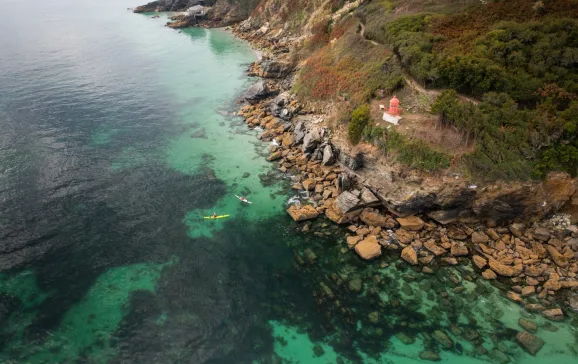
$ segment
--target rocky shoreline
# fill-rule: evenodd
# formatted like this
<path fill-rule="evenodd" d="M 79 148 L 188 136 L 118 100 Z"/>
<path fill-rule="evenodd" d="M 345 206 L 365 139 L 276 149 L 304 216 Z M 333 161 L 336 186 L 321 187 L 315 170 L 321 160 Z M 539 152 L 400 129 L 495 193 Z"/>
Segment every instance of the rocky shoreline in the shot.
<path fill-rule="evenodd" d="M 363 165 L 362 156 L 342 154 L 333 144 L 326 128 L 318 128 L 305 114 L 304 109 L 288 91 L 277 93 L 287 88 L 286 81 L 291 69 L 284 61 L 279 62 L 270 58 L 266 60 L 252 64 L 247 74 L 266 78 L 252 86 L 243 97 L 247 103 L 238 113 L 251 128 L 259 127 L 265 130 L 259 137 L 263 141 L 277 141 L 269 147 L 270 154 L 268 160 L 276 164 L 280 171 L 294 176 L 295 182 L 292 187 L 295 191 L 308 191 L 310 204 L 290 207 L 286 210 L 295 222 L 314 219 L 323 214 L 334 223 L 347 226 L 348 233 L 344 237 L 347 247 L 355 251 L 362 259 L 370 260 L 384 254 L 397 254 L 408 263 L 425 273 L 430 273 L 439 265 L 454 265 L 471 260 L 481 275 L 488 280 L 499 280 L 511 287 L 506 297 L 535 311 L 541 311 L 548 318 L 563 319 L 563 311 L 556 307 L 557 302 L 566 302 L 569 308 L 578 312 L 578 278 L 578 228 L 563 215 L 529 224 L 515 223 L 501 227 L 478 224 L 452 223 L 446 224 L 424 216 L 393 214 L 377 195 L 374 186 L 360 184 L 354 171 Z M 260 48 L 268 46 L 259 35 L 254 42 L 255 31 L 248 31 L 242 24 L 233 29 L 236 35 Z M 283 53 L 278 46 L 269 53 Z"/>
<path fill-rule="evenodd" d="M 266 25 L 259 28 L 252 27 L 247 21 L 232 27 L 233 34 L 265 52 L 263 59 L 252 64 L 247 71 L 248 75 L 263 78 L 248 89 L 243 98 L 246 104 L 237 112 L 250 128 L 262 128 L 259 139 L 270 142 L 268 160 L 282 172 L 293 177 L 292 189 L 307 196 L 306 201 L 290 205 L 287 212 L 303 232 L 324 235 L 324 226 L 312 228 L 311 220 L 325 217 L 343 228 L 342 238 L 338 241 L 342 253 L 356 254 L 363 260 L 371 261 L 385 255 L 396 258 L 413 271 L 431 274 L 445 266 L 471 266 L 484 279 L 501 289 L 505 297 L 521 306 L 525 312 L 542 315 L 546 320 L 563 321 L 578 311 L 578 229 L 566 214 L 551 215 L 577 194 L 575 181 L 563 175 L 552 175 L 543 186 L 525 185 L 490 187 L 482 193 L 473 193 L 466 181 L 442 180 L 436 190 L 425 188 L 428 193 L 403 199 L 406 191 L 392 197 L 394 191 L 384 191 L 383 184 L 372 184 L 375 179 L 364 174 L 365 155 L 345 148 L 306 106 L 299 103 L 290 91 L 296 66 L 289 56 L 291 48 L 300 39 L 288 37 L 267 37 L 269 30 Z M 532 333 L 536 330 L 534 322 L 521 318 L 519 325 L 525 330 L 516 334 L 516 340 L 529 354 L 536 355 L 544 343 Z M 432 340 L 443 344 L 452 340 L 442 331 L 432 333 Z M 435 360 L 437 353 L 425 350 L 420 356 L 425 360 Z M 455 186 L 450 193 L 440 193 L 452 182 Z M 512 222 L 520 217 L 527 222 Z M 384 180 L 394 179 L 385 175 Z"/>

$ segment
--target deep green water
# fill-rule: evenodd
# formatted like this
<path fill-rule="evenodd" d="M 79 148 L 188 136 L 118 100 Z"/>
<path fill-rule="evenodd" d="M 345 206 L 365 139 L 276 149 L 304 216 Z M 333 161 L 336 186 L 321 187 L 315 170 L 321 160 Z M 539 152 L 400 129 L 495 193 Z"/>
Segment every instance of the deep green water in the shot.
<path fill-rule="evenodd" d="M 387 255 L 370 264 L 361 261 L 351 252 L 344 251 L 343 232 L 319 220 L 311 229 L 325 231 L 325 237 L 300 233 L 284 212 L 290 182 L 265 162 L 266 146 L 233 115 L 236 97 L 252 82 L 242 72 L 256 57 L 253 51 L 224 31 L 195 29 L 179 32 L 163 27 L 167 19 L 133 14 L 125 9 L 139 4 L 132 0 L 113 0 L 28 2 L 4 0 L 0 34 L 0 362 L 31 363 L 299 363 L 374 362 L 403 363 L 418 362 L 417 354 L 425 348 L 438 351 L 446 363 L 495 362 L 491 353 L 498 348 L 514 362 L 576 363 L 576 318 L 553 324 L 557 333 L 540 328 L 538 334 L 547 344 L 534 359 L 513 342 L 521 311 L 492 286 L 479 280 L 470 265 L 439 269 L 436 275 L 422 275 Z M 450 334 L 457 345 L 445 351 L 427 336 L 440 327 Z M 232 216 L 215 222 L 202 219 L 214 211 Z M 402 333 L 415 338 L 414 344 L 405 345 L 394 335 Z M 348 282 L 361 278 L 363 291 L 350 291 Z M 246 195 L 253 205 L 242 205 L 233 195 Z M 378 322 L 370 322 L 368 314 L 377 311 Z M 533 318 L 540 326 L 546 323 L 541 317 Z"/>

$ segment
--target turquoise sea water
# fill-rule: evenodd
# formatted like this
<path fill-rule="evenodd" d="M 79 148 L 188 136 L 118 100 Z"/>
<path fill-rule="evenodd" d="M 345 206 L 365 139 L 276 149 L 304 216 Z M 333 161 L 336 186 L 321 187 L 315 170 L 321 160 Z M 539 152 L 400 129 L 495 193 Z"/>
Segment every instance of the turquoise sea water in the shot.
<path fill-rule="evenodd" d="M 345 249 L 344 232 L 320 219 L 310 227 L 319 235 L 302 234 L 284 213 L 285 202 L 294 194 L 288 188 L 290 180 L 265 161 L 267 144 L 257 141 L 258 131 L 251 131 L 233 114 L 236 98 L 252 81 L 243 76 L 244 67 L 255 59 L 255 52 L 223 30 L 188 29 L 180 32 L 164 27 L 166 16 L 136 15 L 125 9 L 139 4 L 133 0 L 53 1 L 36 3 L 6 0 L 0 30 L 0 362 L 29 363 L 373 363 L 415 363 L 422 349 L 436 351 L 446 363 L 497 362 L 496 349 L 516 363 L 572 363 L 576 361 L 576 317 L 550 324 L 539 317 L 529 317 L 541 326 L 537 334 L 547 343 L 535 359 L 523 351 L 514 341 L 520 315 L 532 316 L 504 298 L 502 292 L 479 278 L 470 265 L 439 268 L 434 276 L 414 271 L 392 255 L 367 264 Z M 456 345 L 444 349 L 430 337 L 438 328 L 448 333 Z M 213 213 L 232 215 L 227 219 L 208 221 L 202 218 Z M 245 195 L 253 204 L 243 206 L 234 195 Z M 350 283 L 358 278 L 362 283 L 361 291 L 351 290 Z M 414 341 L 403 344 L 401 333 Z"/>

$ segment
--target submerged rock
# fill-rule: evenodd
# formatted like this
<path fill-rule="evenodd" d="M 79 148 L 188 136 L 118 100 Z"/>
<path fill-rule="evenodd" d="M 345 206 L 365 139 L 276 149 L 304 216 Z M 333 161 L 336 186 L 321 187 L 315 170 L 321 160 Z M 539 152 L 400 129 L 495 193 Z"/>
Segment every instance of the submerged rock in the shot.
<path fill-rule="evenodd" d="M 543 340 L 528 332 L 519 332 L 516 336 L 517 342 L 527 351 L 531 354 L 535 356 L 537 352 L 541 349 L 544 344 Z"/>
<path fill-rule="evenodd" d="M 414 343 L 415 341 L 415 339 L 414 338 L 409 336 L 402 332 L 400 332 L 395 334 L 396 338 L 406 345 L 410 345 Z"/>
<path fill-rule="evenodd" d="M 523 328 L 528 331 L 534 333 L 536 332 L 538 328 L 537 324 L 527 319 L 523 318 L 519 318 L 518 324 Z"/>
<path fill-rule="evenodd" d="M 315 357 L 319 357 L 324 355 L 325 353 L 322 347 L 318 344 L 316 344 L 313 348 L 313 350 Z"/>
<path fill-rule="evenodd" d="M 491 357 L 496 360 L 496 362 L 500 363 L 501 364 L 506 364 L 510 362 L 510 358 L 503 352 L 497 349 L 493 349 L 491 353 L 490 354 Z"/>
<path fill-rule="evenodd" d="M 560 321 L 564 319 L 564 315 L 563 311 L 559 308 L 554 308 L 556 309 L 551 309 L 542 311 L 543 315 L 547 318 L 554 321 Z"/>
<path fill-rule="evenodd" d="M 362 285 L 362 280 L 359 278 L 355 278 L 351 280 L 350 279 L 348 286 L 349 290 L 353 292 L 361 292 L 363 284 Z"/>
<path fill-rule="evenodd" d="M 452 340 L 446 333 L 441 330 L 437 330 L 432 333 L 432 338 L 437 342 L 446 350 L 452 349 L 454 346 L 454 344 Z"/>
<path fill-rule="evenodd" d="M 523 301 L 523 300 L 520 295 L 512 291 L 508 291 L 506 294 L 506 297 L 512 301 L 518 303 L 522 303 Z"/>
<path fill-rule="evenodd" d="M 425 351 L 420 352 L 419 357 L 420 359 L 430 361 L 436 361 L 436 362 L 441 360 L 441 357 L 435 352 L 427 350 L 423 350 Z"/>

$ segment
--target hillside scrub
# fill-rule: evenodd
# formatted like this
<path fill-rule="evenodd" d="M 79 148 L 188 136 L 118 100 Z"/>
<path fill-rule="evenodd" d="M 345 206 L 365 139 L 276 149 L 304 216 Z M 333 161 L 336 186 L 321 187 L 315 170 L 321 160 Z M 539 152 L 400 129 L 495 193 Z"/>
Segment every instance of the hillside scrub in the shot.
<path fill-rule="evenodd" d="M 390 3 L 372 2 L 356 11 L 357 16 L 366 23 L 366 37 L 388 46 L 398 58 L 403 68 L 426 87 L 456 90 L 443 92 L 432 106 L 432 112 L 437 113 L 442 127 L 450 127 L 462 133 L 464 145 L 474 145 L 474 152 L 461 158 L 464 166 L 473 177 L 490 180 L 543 178 L 550 170 L 564 171 L 572 175 L 578 174 L 578 143 L 576 101 L 578 97 L 578 2 L 574 0 L 547 1 L 514 0 L 502 1 L 470 2 L 466 7 L 453 9 L 449 6 L 434 9 L 425 5 L 420 12 L 406 10 L 404 15 L 395 15 Z M 477 105 L 461 102 L 456 92 L 474 96 L 484 101 Z M 394 5 L 408 7 L 408 1 L 396 1 Z"/>
<path fill-rule="evenodd" d="M 308 58 L 299 72 L 294 91 L 300 98 L 309 98 L 315 101 L 329 101 L 343 98 L 359 105 L 368 101 L 379 88 L 390 92 L 398 88 L 404 83 L 392 54 L 382 47 L 373 45 L 363 40 L 358 34 L 347 32 L 331 45 L 327 45 L 316 51 Z"/>
<path fill-rule="evenodd" d="M 483 102 L 475 106 L 471 104 L 460 102 L 454 90 L 441 92 L 432 107 L 432 112 L 440 114 L 440 123 L 463 132 L 475 142 L 475 152 L 465 156 L 464 161 L 473 176 L 484 179 L 526 179 L 545 176 L 551 170 L 563 171 L 573 175 L 577 175 L 578 161 L 578 101 L 573 101 L 563 111 L 559 111 L 555 104 L 567 104 L 565 100 L 550 96 L 537 109 L 521 109 L 511 97 L 504 93 L 486 93 Z"/>
<path fill-rule="evenodd" d="M 351 119 L 348 126 L 348 135 L 349 139 L 352 144 L 358 144 L 362 137 L 365 128 L 367 127 L 370 120 L 370 109 L 369 105 L 365 104 L 355 109 L 352 114 Z"/>
<path fill-rule="evenodd" d="M 418 139 L 411 139 L 397 132 L 394 127 L 386 128 L 368 125 L 364 131 L 364 139 L 368 142 L 372 143 L 380 148 L 385 155 L 404 165 L 421 171 L 434 172 L 450 167 L 450 156 L 431 147 L 425 141 Z"/>
<path fill-rule="evenodd" d="M 407 15 L 382 24 L 379 30 L 374 29 L 366 35 L 390 46 L 408 71 L 427 86 L 453 89 L 476 96 L 481 96 L 487 92 L 506 92 L 515 100 L 532 106 L 539 102 L 538 89 L 550 83 L 554 83 L 572 93 L 578 93 L 578 20 L 564 17 L 577 12 L 577 8 L 563 12 L 561 8 L 557 8 L 558 14 L 546 11 L 543 17 L 530 8 L 530 14 L 535 14 L 537 19 L 530 22 L 506 1 L 477 7 L 472 13 L 462 13 L 449 15 L 428 13 Z M 512 1 L 523 7 L 531 1 Z M 548 10 L 551 4 L 546 2 L 544 9 Z"/>

